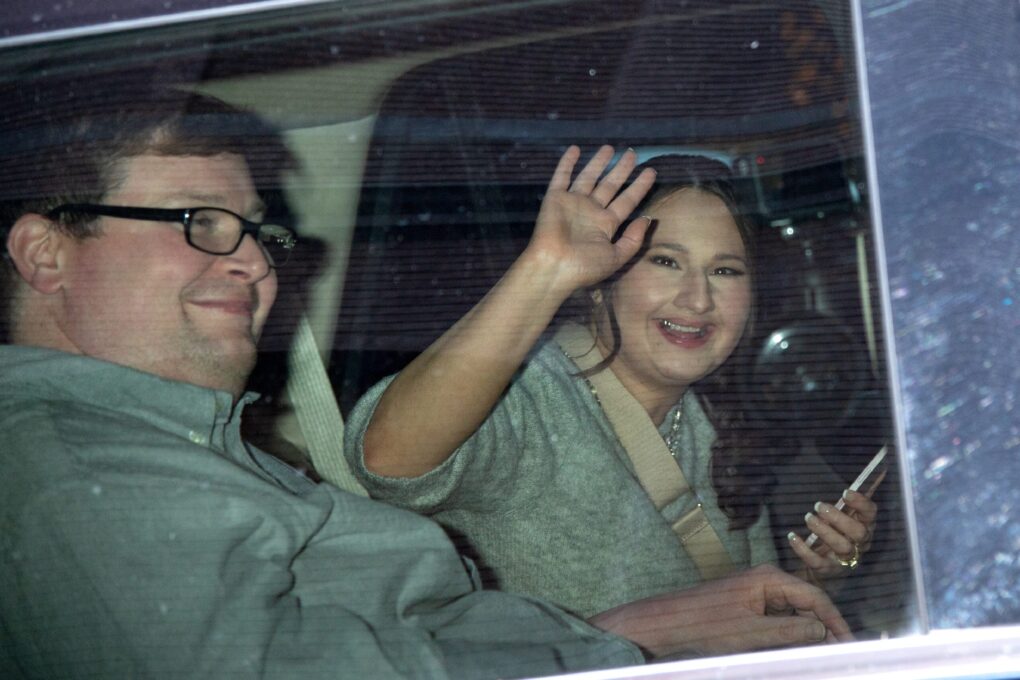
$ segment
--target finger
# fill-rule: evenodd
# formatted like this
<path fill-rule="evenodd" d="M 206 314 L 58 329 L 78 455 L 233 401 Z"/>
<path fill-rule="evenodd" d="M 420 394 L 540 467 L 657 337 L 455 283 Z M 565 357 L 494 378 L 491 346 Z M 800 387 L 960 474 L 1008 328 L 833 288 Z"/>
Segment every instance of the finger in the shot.
<path fill-rule="evenodd" d="M 843 495 L 846 508 L 849 512 L 850 516 L 862 523 L 864 527 L 864 536 L 855 540 L 862 552 L 866 551 L 870 548 L 879 507 L 864 494 L 847 490 Z"/>
<path fill-rule="evenodd" d="M 805 523 L 809 530 L 819 537 L 813 548 L 818 552 L 822 546 L 826 546 L 838 557 L 846 558 L 854 553 L 853 542 L 843 534 L 820 519 L 815 515 L 808 513 L 805 517 Z"/>
<path fill-rule="evenodd" d="M 846 507 L 853 511 L 851 514 L 866 524 L 873 522 L 877 515 L 878 507 L 869 497 L 861 493 L 848 490 L 843 492 L 843 499 Z"/>
<path fill-rule="evenodd" d="M 868 534 L 867 524 L 856 516 L 837 509 L 833 506 L 826 503 L 818 502 L 814 507 L 816 517 L 854 543 L 859 543 L 865 540 Z"/>
<path fill-rule="evenodd" d="M 617 268 L 631 259 L 638 251 L 642 245 L 647 231 L 653 222 L 652 218 L 645 216 L 636 219 L 627 225 L 614 245 Z"/>
<path fill-rule="evenodd" d="M 598 183 L 591 195 L 600 205 L 605 206 L 611 202 L 632 172 L 636 164 L 636 154 L 632 149 L 628 149 L 611 169 Z"/>
<path fill-rule="evenodd" d="M 760 649 L 817 644 L 825 641 L 831 635 L 823 622 L 811 616 L 790 615 L 792 616 L 764 616 L 747 625 L 741 636 L 742 647 L 746 646 L 747 651 Z"/>
<path fill-rule="evenodd" d="M 656 175 L 655 169 L 645 168 L 631 184 L 612 201 L 607 207 L 616 217 L 620 223 L 629 216 L 648 192 L 654 183 Z"/>
<path fill-rule="evenodd" d="M 795 617 L 788 617 L 795 620 L 802 619 L 809 622 L 813 619 L 820 621 L 836 640 L 845 641 L 852 640 L 853 636 L 848 625 L 832 602 L 820 589 L 793 577 L 778 584 L 766 586 L 766 601 L 770 607 L 792 606 L 799 614 Z"/>
<path fill-rule="evenodd" d="M 823 552 L 820 553 L 810 547 L 798 536 L 794 532 L 790 532 L 787 537 L 792 549 L 799 559 L 810 569 L 821 574 L 829 574 L 834 572 L 834 564 L 828 556 L 832 550 L 823 548 Z"/>
<path fill-rule="evenodd" d="M 870 484 L 865 494 L 869 499 L 874 494 L 878 487 L 885 478 L 888 472 L 888 466 L 882 469 L 880 474 L 876 477 L 875 481 Z"/>
<path fill-rule="evenodd" d="M 560 190 L 564 191 L 568 189 L 573 170 L 576 163 L 580 156 L 580 148 L 574 144 L 568 147 L 559 160 L 548 186 L 548 191 Z"/>
<path fill-rule="evenodd" d="M 613 156 L 614 151 L 612 146 L 607 145 L 603 145 L 582 169 L 570 187 L 570 191 L 587 195 L 591 193 L 597 181 Z"/>

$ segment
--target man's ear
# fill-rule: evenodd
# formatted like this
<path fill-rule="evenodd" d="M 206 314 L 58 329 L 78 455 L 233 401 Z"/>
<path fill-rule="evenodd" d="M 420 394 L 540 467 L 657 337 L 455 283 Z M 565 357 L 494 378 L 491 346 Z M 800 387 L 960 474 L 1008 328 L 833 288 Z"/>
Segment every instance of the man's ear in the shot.
<path fill-rule="evenodd" d="M 11 228 L 7 241 L 8 254 L 22 279 L 37 292 L 48 294 L 54 293 L 61 289 L 63 271 L 65 242 L 69 237 L 54 226 L 51 221 L 39 214 L 29 213 L 20 217 Z"/>

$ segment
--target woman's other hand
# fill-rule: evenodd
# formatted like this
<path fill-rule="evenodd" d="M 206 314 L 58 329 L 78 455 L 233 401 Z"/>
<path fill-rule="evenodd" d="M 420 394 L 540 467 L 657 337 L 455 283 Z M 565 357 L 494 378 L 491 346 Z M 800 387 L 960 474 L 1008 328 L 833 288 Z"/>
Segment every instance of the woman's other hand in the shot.
<path fill-rule="evenodd" d="M 602 176 L 614 154 L 613 147 L 607 145 L 600 148 L 571 182 L 573 171 L 580 155 L 578 146 L 570 146 L 561 158 L 549 183 L 526 255 L 557 268 L 559 281 L 557 287 L 570 292 L 578 288 L 595 284 L 614 272 L 631 258 L 640 248 L 650 221 L 642 217 L 631 223 L 615 243 L 611 240 L 619 226 L 632 212 L 653 184 L 655 177 L 654 170 L 647 169 L 623 189 L 636 164 L 636 154 L 628 149 L 611 170 Z"/>
<path fill-rule="evenodd" d="M 866 494 L 848 490 L 843 493 L 844 506 L 842 510 L 831 504 L 820 502 L 815 504 L 814 511 L 804 516 L 807 530 L 819 538 L 812 548 L 799 536 L 792 531 L 788 536 L 792 549 L 803 562 L 809 576 L 825 579 L 844 575 L 856 566 L 871 546 L 878 509 L 870 497 L 877 485 L 877 481 Z"/>

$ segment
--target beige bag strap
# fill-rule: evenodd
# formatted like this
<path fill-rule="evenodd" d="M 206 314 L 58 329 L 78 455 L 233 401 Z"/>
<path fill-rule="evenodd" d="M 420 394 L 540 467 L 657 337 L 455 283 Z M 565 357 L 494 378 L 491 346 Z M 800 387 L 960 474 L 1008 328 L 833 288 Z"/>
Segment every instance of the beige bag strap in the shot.
<path fill-rule="evenodd" d="M 630 394 L 610 370 L 602 370 L 587 378 L 605 414 L 632 463 L 637 478 L 658 511 L 691 489 L 678 463 L 671 454 L 662 437 L 644 409 Z M 672 529 L 705 580 L 715 579 L 731 573 L 735 568 L 729 555 L 699 502 L 695 508 L 673 523 Z M 555 335 L 555 340 L 582 371 L 592 368 L 602 360 L 601 354 L 595 347 L 594 340 L 586 329 L 576 324 L 564 324 Z"/>

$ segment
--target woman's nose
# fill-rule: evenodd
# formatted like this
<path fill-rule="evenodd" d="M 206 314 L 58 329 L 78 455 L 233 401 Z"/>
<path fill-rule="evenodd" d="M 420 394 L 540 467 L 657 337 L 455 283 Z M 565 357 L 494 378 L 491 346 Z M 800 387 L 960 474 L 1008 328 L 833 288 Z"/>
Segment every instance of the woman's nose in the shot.
<path fill-rule="evenodd" d="M 675 300 L 675 304 L 682 309 L 687 309 L 696 313 L 704 313 L 713 309 L 714 305 L 710 281 L 707 275 L 695 272 L 689 272 L 682 283 Z"/>

